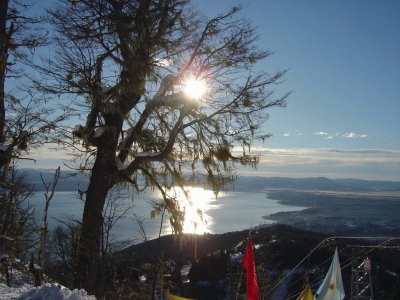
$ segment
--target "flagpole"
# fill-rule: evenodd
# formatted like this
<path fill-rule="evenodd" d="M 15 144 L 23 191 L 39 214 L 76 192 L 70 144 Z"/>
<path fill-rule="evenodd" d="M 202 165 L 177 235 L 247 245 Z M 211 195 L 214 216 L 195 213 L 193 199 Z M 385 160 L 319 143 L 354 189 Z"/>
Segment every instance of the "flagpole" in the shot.
<path fill-rule="evenodd" d="M 240 276 L 237 287 L 235 300 L 237 300 L 239 295 L 239 291 L 241 286 L 241 282 L 243 274 L 243 269 L 244 267 L 242 263 L 242 265 L 240 275 Z"/>
<path fill-rule="evenodd" d="M 242 264 L 240 265 L 242 265 L 241 269 L 240 276 L 237 287 L 235 300 L 237 300 L 239 295 L 239 291 L 241 286 L 241 282 L 243 274 L 244 265 Z M 251 236 L 251 230 L 250 228 L 248 238 L 252 237 Z M 247 239 L 243 240 L 247 242 Z"/>
<path fill-rule="evenodd" d="M 159 277 L 160 285 L 160 300 L 163 300 L 163 273 L 162 275 L 163 271 L 163 249 L 161 252 L 161 258 L 160 271 L 159 275 L 160 273 L 160 279 Z"/>
<path fill-rule="evenodd" d="M 242 263 L 241 266 L 242 264 L 240 275 L 239 281 L 237 287 L 236 295 L 235 300 L 237 300 L 239 295 L 239 291 L 241 286 L 241 282 L 243 274 L 244 265 Z M 249 229 L 248 238 L 251 238 L 251 228 Z M 247 239 L 244 240 L 247 242 Z"/>

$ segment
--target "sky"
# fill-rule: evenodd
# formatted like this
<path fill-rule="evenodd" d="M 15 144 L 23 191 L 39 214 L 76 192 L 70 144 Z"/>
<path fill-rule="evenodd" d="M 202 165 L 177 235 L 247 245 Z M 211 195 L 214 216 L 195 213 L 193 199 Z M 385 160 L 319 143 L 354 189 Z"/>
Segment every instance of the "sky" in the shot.
<path fill-rule="evenodd" d="M 351 177 L 365 179 L 400 180 L 400 1 L 394 0 L 377 1 L 367 0 L 337 0 L 323 1 L 311 0 L 291 1 L 287 0 L 245 1 L 219 0 L 194 0 L 193 5 L 210 18 L 226 11 L 231 7 L 241 4 L 243 8 L 241 15 L 251 20 L 258 29 L 260 48 L 272 50 L 274 54 L 261 63 L 260 67 L 273 74 L 276 70 L 288 69 L 285 81 L 275 89 L 279 95 L 292 91 L 285 108 L 275 108 L 271 110 L 269 119 L 265 125 L 265 131 L 273 134 L 272 138 L 254 149 L 263 155 L 258 170 L 241 169 L 240 173 L 249 175 L 303 177 L 325 176 L 335 178 Z M 39 159 L 35 167 L 49 167 L 57 161 L 62 152 L 33 154 Z"/>
<path fill-rule="evenodd" d="M 257 173 L 272 176 L 305 177 L 309 176 L 352 177 L 370 179 L 400 180 L 400 1 L 342 0 L 319 1 L 313 0 L 222 1 L 198 0 L 194 4 L 210 17 L 225 11 L 229 7 L 242 4 L 242 15 L 251 20 L 258 29 L 260 37 L 259 46 L 275 53 L 261 64 L 265 70 L 272 73 L 277 70 L 288 69 L 285 82 L 277 88 L 277 93 L 292 92 L 285 109 L 273 109 L 264 128 L 274 136 L 264 144 L 262 163 Z"/>

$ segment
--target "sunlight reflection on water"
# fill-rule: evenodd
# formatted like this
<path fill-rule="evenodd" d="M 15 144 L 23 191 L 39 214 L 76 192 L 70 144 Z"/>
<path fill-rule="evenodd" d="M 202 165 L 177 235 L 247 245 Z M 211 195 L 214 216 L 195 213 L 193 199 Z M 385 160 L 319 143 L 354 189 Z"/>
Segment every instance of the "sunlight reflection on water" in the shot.
<path fill-rule="evenodd" d="M 186 187 L 187 197 L 181 189 L 175 188 L 172 192 L 178 201 L 181 209 L 185 214 L 183 228 L 184 233 L 205 234 L 203 233 L 209 232 L 208 227 L 213 225 L 214 221 L 208 213 L 211 209 L 217 209 L 221 206 L 215 201 L 216 197 L 213 191 L 209 190 L 199 187 Z"/>
<path fill-rule="evenodd" d="M 265 193 L 240 192 L 234 191 L 220 192 L 217 198 L 213 191 L 198 187 L 185 187 L 190 199 L 186 198 L 182 190 L 175 189 L 168 192 L 169 196 L 176 195 L 181 207 L 185 212 L 183 231 L 187 233 L 203 234 L 208 233 L 222 233 L 240 230 L 263 224 L 269 224 L 274 222 L 261 218 L 266 215 L 286 211 L 298 211 L 305 208 L 285 205 L 276 200 L 269 199 Z M 132 214 L 118 221 L 113 230 L 114 235 L 116 240 L 130 239 L 139 240 L 144 239 L 138 220 L 142 223 L 147 238 L 156 238 L 161 231 L 161 235 L 170 234 L 172 230 L 169 220 L 169 215 L 165 214 L 163 219 L 159 216 L 150 219 L 151 203 L 158 202 L 162 199 L 161 194 L 156 191 L 148 190 L 139 194 L 132 194 L 121 199 L 123 205 L 132 206 L 135 216 Z M 57 220 L 81 219 L 83 209 L 83 201 L 77 199 L 76 192 L 56 192 L 49 209 L 49 225 L 54 228 L 58 224 Z M 42 212 L 44 201 L 43 193 L 39 192 L 34 195 L 31 203 L 35 205 L 39 218 Z"/>

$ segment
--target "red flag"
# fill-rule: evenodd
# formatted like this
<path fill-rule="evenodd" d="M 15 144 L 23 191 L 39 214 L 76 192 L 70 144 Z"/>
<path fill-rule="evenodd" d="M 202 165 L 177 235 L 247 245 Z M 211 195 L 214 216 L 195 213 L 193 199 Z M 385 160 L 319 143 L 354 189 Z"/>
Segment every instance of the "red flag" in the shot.
<path fill-rule="evenodd" d="M 252 243 L 250 238 L 248 238 L 245 253 L 242 261 L 243 265 L 246 270 L 246 291 L 248 299 L 249 300 L 258 300 L 259 298 L 257 279 L 253 251 Z"/>

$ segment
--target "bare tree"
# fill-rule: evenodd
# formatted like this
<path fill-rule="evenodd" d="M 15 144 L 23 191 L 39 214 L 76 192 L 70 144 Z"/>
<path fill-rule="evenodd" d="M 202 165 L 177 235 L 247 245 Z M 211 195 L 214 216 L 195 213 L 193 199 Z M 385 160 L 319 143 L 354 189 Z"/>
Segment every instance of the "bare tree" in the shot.
<path fill-rule="evenodd" d="M 129 216 L 133 213 L 133 204 L 128 202 L 129 193 L 128 189 L 114 188 L 109 191 L 103 212 L 104 222 L 102 227 L 101 262 L 102 267 L 99 269 L 98 284 L 102 286 L 103 291 L 109 290 L 114 278 L 112 278 L 113 273 L 120 256 L 114 254 L 127 246 L 133 241 L 129 240 L 122 240 L 112 231 L 117 231 L 118 222 Z M 54 279 L 62 280 L 64 284 L 71 285 L 71 279 L 76 261 L 77 242 L 80 235 L 80 222 L 76 220 L 67 220 L 69 221 L 58 220 L 61 225 L 52 230 L 50 234 L 51 241 L 48 248 L 51 256 L 51 263 Z M 46 189 L 49 189 L 51 183 L 48 183 Z"/>
<path fill-rule="evenodd" d="M 48 230 L 48 210 L 56 188 L 60 175 L 60 167 L 58 167 L 54 174 L 53 181 L 46 183 L 41 174 L 40 176 L 45 190 L 44 194 L 45 198 L 45 205 L 43 210 L 42 221 L 40 228 L 40 238 L 39 253 L 38 258 L 39 264 L 42 270 L 44 270 L 45 258 L 46 252 L 45 254 L 47 238 Z"/>
<path fill-rule="evenodd" d="M 44 98 L 38 96 L 37 92 L 24 86 L 24 79 L 28 73 L 27 68 L 24 62 L 31 59 L 36 48 L 46 43 L 46 32 L 37 27 L 43 20 L 31 16 L 30 10 L 31 5 L 15 0 L 3 0 L 0 5 L 0 121 L 0 167 L 2 179 L 6 176 L 8 166 L 13 159 L 22 159 L 29 148 L 43 144 L 49 131 L 54 130 L 58 117 L 51 118 L 52 109 L 44 106 Z"/>
<path fill-rule="evenodd" d="M 143 177 L 146 185 L 151 185 L 160 190 L 163 198 L 156 209 L 160 213 L 165 208 L 170 215 L 170 223 L 177 233 L 182 231 L 183 213 L 174 197 L 169 196 L 167 189 L 175 185 L 183 186 L 193 179 L 205 180 L 216 191 L 235 178 L 235 164 L 257 165 L 258 157 L 248 153 L 254 140 L 267 138 L 269 134 L 260 134 L 261 125 L 268 119 L 267 108 L 285 105 L 286 95 L 274 97 L 272 86 L 282 79 L 286 71 L 279 71 L 272 74 L 257 71 L 257 63 L 271 54 L 256 47 L 257 35 L 250 22 L 239 17 L 240 8 L 235 8 L 210 20 L 206 20 L 189 6 L 188 1 L 172 0 L 159 1 L 137 0 L 87 0 L 77 1 L 61 0 L 50 12 L 52 22 L 58 33 L 55 39 L 54 57 L 40 66 L 46 79 L 45 91 L 76 100 L 76 110 L 87 115 L 84 124 L 75 126 L 73 132 L 76 147 L 86 151 L 81 170 L 90 170 L 90 181 L 87 192 L 78 251 L 79 258 L 76 285 L 87 288 L 89 292 L 96 292 L 96 276 L 99 266 L 102 239 L 103 209 L 108 191 L 117 184 L 126 183 L 138 187 L 138 178 Z M 200 80 L 207 85 L 207 92 L 197 101 L 184 92 L 183 86 L 190 79 Z M 243 146 L 240 156 L 233 155 L 233 146 Z"/>
<path fill-rule="evenodd" d="M 116 238 L 112 232 L 112 230 L 115 230 L 118 222 L 132 214 L 133 210 L 133 205 L 128 205 L 123 199 L 127 200 L 129 190 L 118 188 L 114 188 L 109 191 L 105 205 L 103 209 L 104 220 L 103 222 L 101 250 L 101 256 L 105 257 L 109 254 L 119 250 L 125 246 L 129 244 L 129 241 L 115 240 Z"/>
<path fill-rule="evenodd" d="M 49 246 L 49 250 L 53 262 L 52 275 L 54 279 L 60 280 L 63 285 L 72 285 L 74 280 L 73 272 L 76 268 L 76 257 L 77 245 L 80 233 L 81 225 L 78 221 L 70 220 L 66 222 L 61 221 L 62 225 L 59 225 L 52 230 L 49 236 L 50 241 Z"/>
<path fill-rule="evenodd" d="M 33 191 L 33 186 L 26 183 L 24 174 L 18 173 L 13 163 L 9 168 L 10 170 L 7 182 L 2 182 L 6 187 L 0 187 L 0 251 L 7 253 L 12 257 L 17 256 L 30 249 L 36 244 L 36 237 L 35 232 L 37 228 L 35 224 L 34 209 L 29 202 L 29 198 Z"/>
<path fill-rule="evenodd" d="M 50 134 L 56 127 L 57 122 L 62 120 L 66 116 L 62 113 L 59 115 L 52 115 L 54 108 L 45 105 L 45 98 L 40 97 L 37 92 L 25 85 L 28 73 L 28 69 L 24 63 L 27 59 L 32 59 L 35 49 L 46 43 L 46 32 L 37 27 L 43 19 L 32 17 L 30 11 L 31 5 L 15 0 L 3 0 L 0 5 L 0 202 L 2 214 L 6 220 L 11 216 L 30 215 L 28 206 L 22 205 L 30 195 L 31 191 L 27 192 L 23 178 L 17 171 L 17 165 L 20 159 L 29 159 L 28 151 L 45 143 L 49 140 Z M 7 232 L 10 225 L 4 222 L 1 230 Z M 14 221 L 10 223 L 15 225 Z"/>

